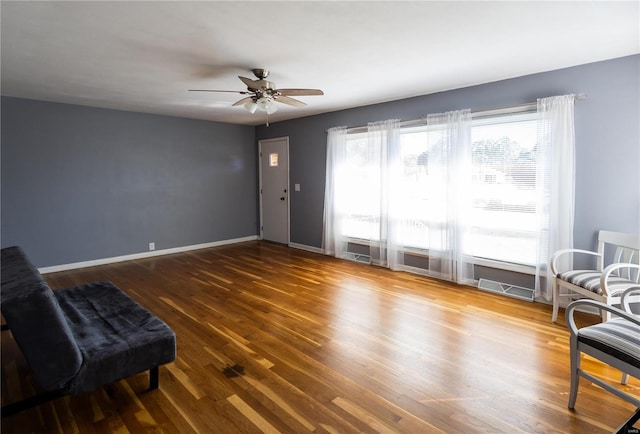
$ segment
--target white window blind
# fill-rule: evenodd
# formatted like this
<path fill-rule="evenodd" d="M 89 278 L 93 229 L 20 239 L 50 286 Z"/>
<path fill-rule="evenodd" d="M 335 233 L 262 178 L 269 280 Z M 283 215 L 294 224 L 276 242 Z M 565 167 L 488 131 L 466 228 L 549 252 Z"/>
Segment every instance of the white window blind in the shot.
<path fill-rule="evenodd" d="M 536 219 L 537 196 L 536 183 L 536 163 L 537 123 L 536 112 L 490 117 L 474 120 L 472 128 L 472 165 L 471 206 L 469 242 L 464 244 L 469 250 L 467 254 L 477 257 L 528 265 L 533 265 L 536 261 L 537 224 Z"/>

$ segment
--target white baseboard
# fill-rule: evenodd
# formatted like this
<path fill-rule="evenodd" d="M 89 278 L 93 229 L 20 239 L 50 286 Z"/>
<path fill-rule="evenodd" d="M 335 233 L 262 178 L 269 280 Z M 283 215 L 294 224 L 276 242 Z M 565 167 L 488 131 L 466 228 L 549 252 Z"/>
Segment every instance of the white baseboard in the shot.
<path fill-rule="evenodd" d="M 88 261 L 39 268 L 38 271 L 42 274 L 71 270 L 109 264 L 126 261 L 153 257 L 201 249 L 225 245 L 257 240 L 258 236 L 255 235 L 246 237 L 212 242 L 194 245 L 144 252 L 115 257 L 106 258 Z"/>
<path fill-rule="evenodd" d="M 291 242 L 287 245 L 290 247 L 315 253 L 317 253 L 322 254 L 323 252 L 321 248 L 306 245 L 295 243 L 291 243 Z"/>

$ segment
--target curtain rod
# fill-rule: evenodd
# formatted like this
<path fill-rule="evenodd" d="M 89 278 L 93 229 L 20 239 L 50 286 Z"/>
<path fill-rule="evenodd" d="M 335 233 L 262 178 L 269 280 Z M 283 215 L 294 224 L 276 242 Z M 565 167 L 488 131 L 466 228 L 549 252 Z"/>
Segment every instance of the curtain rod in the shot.
<path fill-rule="evenodd" d="M 490 112 L 494 111 L 496 112 L 510 110 L 518 111 L 518 109 L 525 110 L 530 107 L 536 108 L 537 104 L 537 100 L 533 102 L 516 105 L 510 106 L 505 106 L 496 108 L 476 109 L 471 111 L 473 115 L 473 113 L 477 113 Z M 575 100 L 578 101 L 586 99 L 586 93 L 579 93 L 575 95 Z"/>
<path fill-rule="evenodd" d="M 504 111 L 525 111 L 534 109 L 537 105 L 537 101 L 533 102 L 515 105 L 492 108 L 479 109 L 471 110 L 471 113 L 477 115 L 481 113 L 486 113 L 485 116 L 490 114 L 494 115 Z M 351 133 L 363 131 L 361 132 L 367 132 L 367 125 L 359 126 L 347 127 L 347 131 Z M 401 124 L 405 125 L 420 122 L 426 119 L 426 114 L 418 118 L 407 120 L 400 120 Z M 586 99 L 586 93 L 577 93 L 575 100 L 580 101 Z"/>

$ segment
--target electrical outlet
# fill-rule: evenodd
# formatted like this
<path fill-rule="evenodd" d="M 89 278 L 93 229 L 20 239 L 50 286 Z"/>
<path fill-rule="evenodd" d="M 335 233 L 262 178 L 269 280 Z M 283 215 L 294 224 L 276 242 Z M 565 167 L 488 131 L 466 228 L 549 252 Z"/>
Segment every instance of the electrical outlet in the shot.
<path fill-rule="evenodd" d="M 149 250 L 151 251 L 155 250 L 155 242 L 150 242 L 149 245 Z"/>

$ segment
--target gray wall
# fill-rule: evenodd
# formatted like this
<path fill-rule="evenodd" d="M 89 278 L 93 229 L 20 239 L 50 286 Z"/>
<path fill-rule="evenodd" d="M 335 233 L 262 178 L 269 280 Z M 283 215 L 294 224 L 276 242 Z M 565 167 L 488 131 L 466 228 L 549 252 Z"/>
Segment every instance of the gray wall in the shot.
<path fill-rule="evenodd" d="M 316 247 L 321 247 L 326 151 L 326 129 L 336 126 L 363 126 L 368 122 L 394 118 L 406 120 L 418 118 L 427 114 L 467 108 L 474 110 L 488 109 L 534 102 L 537 98 L 572 93 L 586 93 L 586 99 L 576 103 L 575 115 L 576 137 L 576 213 L 574 235 L 576 247 L 594 249 L 599 229 L 638 233 L 640 229 L 640 100 L 640 55 L 627 57 L 418 97 L 319 115 L 257 127 L 256 138 L 261 139 L 284 136 L 290 137 L 290 181 L 301 184 L 301 192 L 291 191 L 291 242 Z"/>
<path fill-rule="evenodd" d="M 576 133 L 577 159 L 575 241 L 578 248 L 594 248 L 597 230 L 603 228 L 634 233 L 640 230 L 640 59 L 638 55 L 392 102 L 351 109 L 257 127 L 242 126 L 2 97 L 1 246 L 21 244 L 39 267 L 118 256 L 147 251 L 149 242 L 155 241 L 157 250 L 258 235 L 256 139 L 290 136 L 290 183 L 301 183 L 301 192 L 291 191 L 291 242 L 316 247 L 321 246 L 327 128 L 340 125 L 359 126 L 368 122 L 392 118 L 411 119 L 428 114 L 463 108 L 486 109 L 533 102 L 539 97 L 584 92 L 588 98 L 576 104 Z"/>
<path fill-rule="evenodd" d="M 227 124 L 3 97 L 1 109 L 2 130 L 1 135 L 1 246 L 20 244 L 38 267 L 66 264 L 148 251 L 148 243 L 154 241 L 158 250 L 257 235 L 257 154 L 254 127 Z"/>

